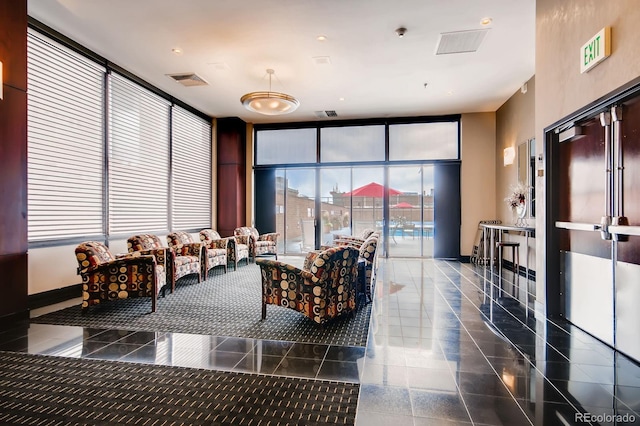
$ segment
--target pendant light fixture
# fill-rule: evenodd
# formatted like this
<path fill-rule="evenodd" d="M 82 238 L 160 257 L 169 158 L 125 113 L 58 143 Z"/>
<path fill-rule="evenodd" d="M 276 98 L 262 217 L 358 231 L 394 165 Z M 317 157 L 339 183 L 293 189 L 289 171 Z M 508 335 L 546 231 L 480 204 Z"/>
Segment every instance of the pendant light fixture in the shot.
<path fill-rule="evenodd" d="M 283 93 L 271 91 L 272 78 L 276 72 L 272 69 L 267 69 L 266 72 L 269 76 L 269 91 L 261 91 L 248 93 L 241 97 L 240 101 L 247 110 L 266 115 L 279 115 L 291 113 L 297 109 L 300 103 L 297 99 L 289 95 Z"/>

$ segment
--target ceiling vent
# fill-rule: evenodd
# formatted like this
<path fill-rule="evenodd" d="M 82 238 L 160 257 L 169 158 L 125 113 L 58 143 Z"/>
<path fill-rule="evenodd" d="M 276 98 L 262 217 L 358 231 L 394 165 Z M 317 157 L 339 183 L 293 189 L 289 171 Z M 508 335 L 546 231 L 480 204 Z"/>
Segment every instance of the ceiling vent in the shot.
<path fill-rule="evenodd" d="M 330 118 L 339 116 L 335 110 L 327 110 L 325 111 L 315 111 L 314 113 L 317 118 L 326 118 L 330 117 Z"/>
<path fill-rule="evenodd" d="M 480 45 L 489 29 L 481 29 L 479 30 L 471 30 L 441 33 L 436 50 L 436 55 L 473 52 L 477 51 Z"/>
<path fill-rule="evenodd" d="M 186 87 L 199 86 L 208 85 L 208 83 L 201 77 L 194 73 L 179 73 L 177 74 L 167 74 L 170 78 Z"/>

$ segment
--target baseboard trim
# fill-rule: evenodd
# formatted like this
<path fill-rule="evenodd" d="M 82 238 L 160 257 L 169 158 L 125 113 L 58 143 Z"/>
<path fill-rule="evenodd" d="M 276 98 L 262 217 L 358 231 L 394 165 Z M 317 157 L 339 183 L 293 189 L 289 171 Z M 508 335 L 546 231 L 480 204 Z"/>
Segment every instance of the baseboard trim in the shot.
<path fill-rule="evenodd" d="M 462 255 L 459 257 L 459 261 L 462 263 L 471 263 L 471 256 Z"/>
<path fill-rule="evenodd" d="M 514 269 L 514 265 L 511 261 L 503 260 L 503 267 L 508 270 L 513 271 Z M 527 269 L 525 266 L 519 265 L 519 275 L 523 277 L 527 277 Z M 536 281 L 536 274 L 535 270 L 528 269 L 528 276 L 529 280 L 534 281 Z"/>
<path fill-rule="evenodd" d="M 75 298 L 80 297 L 82 293 L 82 284 L 76 284 L 70 286 L 52 290 L 34 294 L 28 296 L 28 303 L 29 309 L 35 309 L 61 302 Z"/>

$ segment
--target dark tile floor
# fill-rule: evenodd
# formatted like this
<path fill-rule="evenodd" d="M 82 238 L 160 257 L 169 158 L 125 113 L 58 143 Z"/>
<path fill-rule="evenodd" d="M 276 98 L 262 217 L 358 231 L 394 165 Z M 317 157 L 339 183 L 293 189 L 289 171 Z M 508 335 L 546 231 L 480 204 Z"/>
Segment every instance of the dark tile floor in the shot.
<path fill-rule="evenodd" d="M 191 334 L 94 329 L 37 324 L 0 332 L 0 350 L 25 352 L 61 356 L 117 360 L 187 367 L 238 371 L 361 383 L 361 388 L 356 421 L 357 425 L 561 425 L 598 424 L 609 425 L 640 424 L 640 365 L 569 324 L 558 324 L 534 318 L 497 286 L 498 278 L 469 264 L 432 260 L 395 259 L 381 260 L 367 347 L 348 347 Z M 512 274 L 505 272 L 502 278 L 513 280 Z M 32 315 L 42 314 L 47 310 L 37 310 Z"/>

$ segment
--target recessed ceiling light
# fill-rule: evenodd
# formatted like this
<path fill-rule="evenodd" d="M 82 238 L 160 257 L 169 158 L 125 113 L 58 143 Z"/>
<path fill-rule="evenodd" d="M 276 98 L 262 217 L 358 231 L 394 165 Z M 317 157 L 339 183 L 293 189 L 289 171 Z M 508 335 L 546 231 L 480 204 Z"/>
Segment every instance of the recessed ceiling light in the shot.
<path fill-rule="evenodd" d="M 480 23 L 484 26 L 488 25 L 492 23 L 492 18 L 488 17 L 486 17 L 482 19 Z"/>
<path fill-rule="evenodd" d="M 343 101 L 346 99 L 344 97 L 340 97 L 339 100 L 339 101 Z"/>
<path fill-rule="evenodd" d="M 317 40 L 323 42 L 321 41 L 326 41 L 327 39 L 328 38 L 324 35 L 318 35 L 317 38 Z"/>
<path fill-rule="evenodd" d="M 179 55 L 181 55 L 183 52 L 181 48 L 177 48 L 177 47 L 171 50 L 174 54 Z"/>

